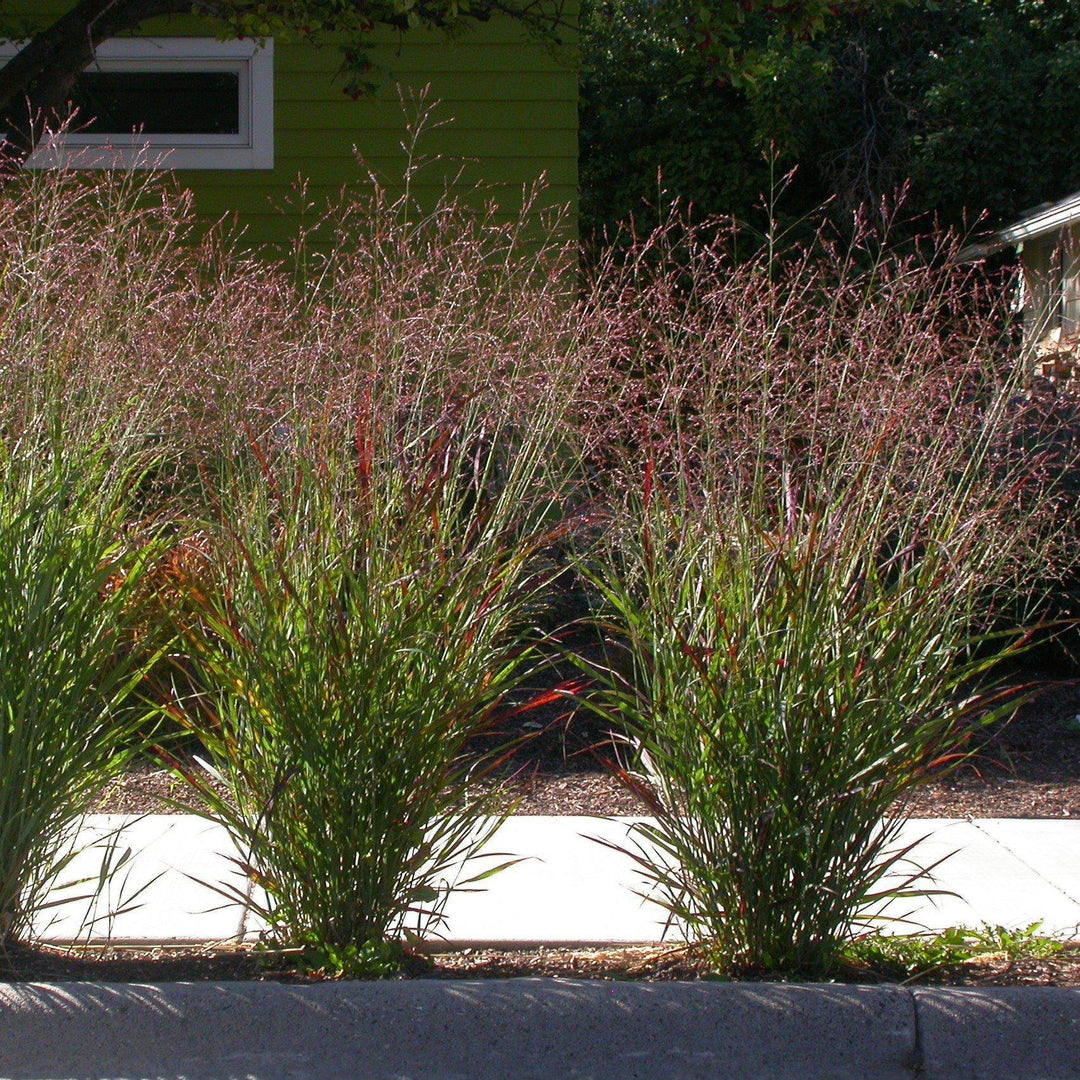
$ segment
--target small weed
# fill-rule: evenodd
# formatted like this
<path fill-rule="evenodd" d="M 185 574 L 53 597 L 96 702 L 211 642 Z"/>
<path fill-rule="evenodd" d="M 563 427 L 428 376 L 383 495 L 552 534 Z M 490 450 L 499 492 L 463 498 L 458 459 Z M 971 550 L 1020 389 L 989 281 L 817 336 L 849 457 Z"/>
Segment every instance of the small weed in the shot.
<path fill-rule="evenodd" d="M 848 943 L 840 953 L 838 969 L 852 968 L 857 971 L 870 972 L 901 982 L 914 982 L 990 957 L 1003 957 L 1010 965 L 1024 959 L 1047 959 L 1059 953 L 1063 947 L 1062 942 L 1039 933 L 1042 923 L 1036 922 L 1016 930 L 985 924 L 980 928 L 954 927 L 933 935 L 873 935 Z"/>

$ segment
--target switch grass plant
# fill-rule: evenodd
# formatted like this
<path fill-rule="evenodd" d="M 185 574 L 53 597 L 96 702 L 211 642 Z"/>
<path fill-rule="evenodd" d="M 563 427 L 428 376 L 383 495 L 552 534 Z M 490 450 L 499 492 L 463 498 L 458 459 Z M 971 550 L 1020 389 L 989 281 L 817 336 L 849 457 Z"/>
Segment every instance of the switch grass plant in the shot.
<path fill-rule="evenodd" d="M 64 883 L 63 871 L 76 853 L 71 845 L 77 825 L 97 794 L 145 741 L 149 708 L 140 705 L 134 693 L 153 655 L 132 645 L 127 630 L 134 615 L 141 578 L 154 557 L 156 541 L 148 527 L 134 530 L 126 518 L 139 476 L 136 465 L 111 463 L 110 447 L 86 448 L 84 454 L 50 455 L 47 443 L 30 446 L 25 441 L 6 449 L 0 462 L 0 563 L 5 571 L 0 597 L 0 951 L 11 940 L 26 937 L 48 906 L 49 888 Z M 86 885 L 92 894 L 104 881 Z"/>
<path fill-rule="evenodd" d="M 256 890 L 255 907 L 266 920 L 274 944 L 303 949 L 305 964 L 356 975 L 395 969 L 410 938 L 437 930 L 448 893 L 500 868 L 499 858 L 461 865 L 479 854 L 500 821 L 497 786 L 480 795 L 476 781 L 505 746 L 489 744 L 494 709 L 526 673 L 548 565 L 542 556 L 558 492 L 542 483 L 560 395 L 533 399 L 522 435 L 509 427 L 508 402 L 491 398 L 465 403 L 426 432 L 423 445 L 393 446 L 373 435 L 374 414 L 361 415 L 354 457 L 306 439 L 235 489 L 218 544 L 220 586 L 189 647 L 207 692 L 187 714 L 229 796 L 189 773 L 242 852 L 239 867 Z"/>
<path fill-rule="evenodd" d="M 640 760 L 641 781 L 626 777 L 648 799 L 658 823 L 636 828 L 661 854 L 634 856 L 658 887 L 665 905 L 690 935 L 712 944 L 718 962 L 758 970 L 827 970 L 839 947 L 881 901 L 919 895 L 918 869 L 905 870 L 909 850 L 895 847 L 904 797 L 931 767 L 961 758 L 973 724 L 987 722 L 1016 706 L 981 683 L 1003 651 L 973 629 L 974 571 L 964 537 L 950 527 L 913 529 L 901 538 L 880 535 L 870 507 L 841 502 L 804 515 L 778 536 L 751 515 L 762 507 L 674 509 L 657 498 L 637 509 L 640 533 L 620 544 L 616 563 L 598 581 L 634 667 L 628 680 L 609 676 L 606 703 L 619 730 L 630 733 Z M 882 546 L 900 542 L 891 556 Z"/>
<path fill-rule="evenodd" d="M 226 800 L 201 783 L 212 814 L 230 830 L 274 943 L 303 949 L 307 964 L 350 973 L 392 971 L 411 936 L 438 930 L 447 895 L 502 865 L 498 857 L 469 866 L 497 825 L 494 790 L 482 796 L 476 782 L 507 751 L 490 734 L 497 709 L 529 671 L 553 571 L 552 547 L 565 533 L 578 479 L 573 414 L 581 373 L 563 348 L 573 326 L 566 249 L 535 250 L 518 221 L 499 226 L 488 211 L 472 213 L 448 201 L 426 215 L 407 199 L 391 204 L 377 188 L 364 202 L 347 201 L 324 220 L 336 239 L 330 252 L 304 251 L 296 325 L 318 395 L 289 408 L 234 456 L 202 476 L 219 519 L 206 525 L 218 584 L 187 642 L 202 694 L 182 713 L 230 793 Z"/>
<path fill-rule="evenodd" d="M 1016 453 L 1017 416 L 1029 405 L 1001 357 L 986 313 L 964 308 L 944 251 L 931 261 L 872 257 L 871 245 L 841 258 L 823 238 L 819 249 L 732 266 L 722 241 L 691 232 L 675 250 L 669 233 L 645 241 L 620 273 L 617 303 L 627 306 L 644 356 L 624 361 L 650 414 L 611 457 L 626 486 L 611 497 L 612 521 L 600 545 L 581 559 L 600 599 L 603 627 L 619 659 L 601 671 L 599 708 L 632 754 L 623 777 L 649 801 L 657 823 L 636 826 L 626 849 L 683 933 L 710 948 L 718 965 L 761 971 L 825 971 L 886 900 L 902 901 L 932 887 L 896 842 L 905 796 L 934 769 L 962 761 L 974 728 L 1009 714 L 1019 700 L 996 687 L 996 665 L 1025 644 L 1019 631 L 993 629 L 993 606 L 1018 585 L 1017 567 L 1041 566 L 1054 531 L 1053 502 L 1037 453 Z M 655 377 L 665 394 L 641 391 Z"/>
<path fill-rule="evenodd" d="M 121 538 L 146 515 L 164 516 L 181 542 L 146 575 L 131 570 L 102 592 L 115 551 L 102 547 L 81 600 L 99 599 L 105 624 L 126 603 L 159 593 L 193 655 L 173 654 L 169 681 L 158 667 L 151 687 L 163 717 L 186 714 L 235 796 L 212 807 L 235 833 L 275 934 L 333 969 L 363 970 L 393 957 L 404 934 L 437 920 L 458 858 L 478 849 L 487 832 L 472 781 L 482 772 L 492 709 L 526 671 L 552 565 L 544 546 L 561 531 L 574 464 L 575 364 L 561 349 L 573 325 L 569 248 L 547 243 L 526 209 L 519 220 L 497 221 L 492 208 L 469 210 L 449 195 L 427 211 L 375 188 L 316 214 L 316 238 L 305 234 L 294 265 L 246 256 L 212 230 L 202 238 L 190 201 L 163 176 L 26 172 L 0 192 L 0 431 L 11 441 L 42 424 L 75 478 L 81 449 L 94 432 L 123 430 L 158 455 L 115 506 L 102 489 L 101 513 Z M 91 743 L 72 742 L 51 775 L 80 807 L 103 776 L 97 766 L 122 769 L 136 726 L 118 704 L 137 678 L 134 666 L 112 668 Z M 93 637 L 80 652 L 71 639 L 58 654 L 86 664 L 68 690 L 99 688 L 104 643 Z M 28 882 L 11 871 L 9 895 L 30 906 L 44 896 L 48 859 L 42 857 Z M 131 633 L 160 653 L 162 615 L 129 609 Z M 64 815 L 53 816 L 43 795 L 43 816 L 24 823 L 44 832 L 44 851 L 59 851 Z M 98 473 L 90 469 L 85 485 L 56 503 L 89 514 Z M 61 574 L 62 558 L 11 564 Z M 45 778 L 34 773 L 21 789 L 22 806 Z M 161 686 L 172 681 L 173 704 L 161 703 Z M 8 918 L 19 931 L 27 926 L 21 908 Z"/>

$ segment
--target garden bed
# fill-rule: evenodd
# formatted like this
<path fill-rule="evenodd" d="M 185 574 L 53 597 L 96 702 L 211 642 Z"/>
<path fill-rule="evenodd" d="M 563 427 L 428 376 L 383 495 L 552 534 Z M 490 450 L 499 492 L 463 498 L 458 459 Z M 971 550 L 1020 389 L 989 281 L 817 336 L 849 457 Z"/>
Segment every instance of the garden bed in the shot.
<path fill-rule="evenodd" d="M 1072 567 L 1078 416 L 1006 370 L 996 281 L 956 269 L 948 238 L 896 253 L 868 219 L 840 244 L 829 228 L 782 255 L 771 242 L 757 257 L 725 223 L 670 223 L 575 278 L 576 252 L 557 245 L 538 253 L 524 221 L 503 226 L 450 201 L 418 223 L 410 203 L 387 208 L 380 192 L 340 207 L 334 250 L 303 268 L 240 259 L 225 244 L 173 245 L 193 227 L 173 197 L 32 175 L 5 203 L 4 360 L 3 630 L 5 815 L 0 930 L 34 976 L 62 962 L 52 953 L 20 952 L 67 859 L 67 831 L 88 810 L 134 813 L 203 808 L 229 835 L 269 939 L 303 949 L 280 967 L 369 976 L 398 969 L 400 927 L 441 917 L 445 876 L 491 837 L 501 814 L 648 815 L 622 850 L 719 968 L 833 973 L 859 955 L 850 930 L 872 901 L 916 895 L 919 880 L 890 878 L 905 850 L 888 846 L 904 816 L 1069 818 L 1080 811 L 1080 696 L 1063 684 L 1002 731 L 1016 698 L 993 690 L 993 674 L 1033 657 L 1022 626 L 1051 613 Z M 438 957 L 423 974 L 700 974 L 685 954 Z M 1002 944 L 1009 963 L 1047 958 L 1033 928 L 970 939 L 929 966 L 942 971 Z M 266 976 L 251 953 L 186 951 L 171 959 L 214 972 Z M 163 740 L 173 754 L 200 744 L 213 772 L 189 769 L 184 789 L 151 765 Z M 63 964 L 150 963 L 146 977 L 164 978 L 165 954 L 81 955 Z M 609 727 L 637 745 L 636 758 L 612 776 Z M 886 946 L 860 976 L 892 975 Z"/>
<path fill-rule="evenodd" d="M 305 983 L 322 979 L 320 973 L 301 972 L 287 962 L 267 963 L 267 957 L 247 948 L 85 948 L 70 952 L 50 947 L 15 946 L 1 970 L 3 980 L 45 982 L 76 981 L 135 983 L 272 980 Z M 685 950 L 662 945 L 593 948 L 478 949 L 438 953 L 429 958 L 418 958 L 398 978 L 495 979 L 522 977 L 653 981 L 694 980 L 711 977 L 708 965 Z M 1080 942 L 1069 942 L 1051 955 L 1042 955 L 1028 943 L 1014 951 L 991 951 L 917 975 L 909 981 L 922 985 L 978 986 L 1047 986 L 1080 987 Z M 896 971 L 868 965 L 851 965 L 828 981 L 867 983 L 904 981 Z M 783 975 L 769 974 L 768 981 L 783 980 Z"/>

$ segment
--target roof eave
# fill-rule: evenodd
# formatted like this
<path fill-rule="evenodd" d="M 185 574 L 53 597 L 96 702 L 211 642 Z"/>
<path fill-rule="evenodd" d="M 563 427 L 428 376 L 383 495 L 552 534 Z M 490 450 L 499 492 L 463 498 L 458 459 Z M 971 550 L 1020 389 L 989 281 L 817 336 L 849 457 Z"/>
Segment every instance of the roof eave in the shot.
<path fill-rule="evenodd" d="M 1068 198 L 1025 217 L 997 233 L 997 240 L 1004 244 L 1014 244 L 1027 239 L 1031 239 L 1056 232 L 1080 219 L 1080 192 Z"/>

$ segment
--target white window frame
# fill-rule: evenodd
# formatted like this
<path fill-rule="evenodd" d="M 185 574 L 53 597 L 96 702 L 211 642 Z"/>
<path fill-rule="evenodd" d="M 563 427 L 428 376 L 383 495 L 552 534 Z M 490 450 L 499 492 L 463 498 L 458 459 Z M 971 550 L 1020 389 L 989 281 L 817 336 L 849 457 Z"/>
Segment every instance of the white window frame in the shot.
<path fill-rule="evenodd" d="M 89 70 L 124 72 L 227 71 L 239 74 L 239 132 L 235 134 L 67 133 L 46 137 L 27 161 L 28 167 L 98 169 L 163 167 L 173 169 L 273 169 L 274 162 L 273 41 L 268 39 L 260 43 L 249 41 L 221 41 L 211 38 L 114 38 L 99 44 Z M 0 66 L 18 52 L 19 44 L 0 41 Z"/>

